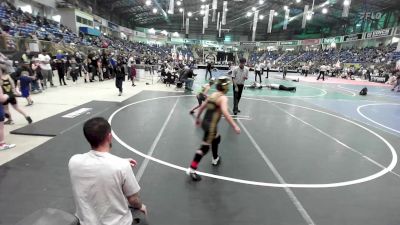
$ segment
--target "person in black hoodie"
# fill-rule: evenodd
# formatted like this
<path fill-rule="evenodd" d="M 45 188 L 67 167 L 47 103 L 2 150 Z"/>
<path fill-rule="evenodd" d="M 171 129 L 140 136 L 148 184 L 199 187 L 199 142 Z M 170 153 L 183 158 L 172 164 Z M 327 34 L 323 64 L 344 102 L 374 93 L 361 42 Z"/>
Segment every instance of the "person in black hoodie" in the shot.
<path fill-rule="evenodd" d="M 117 96 L 121 96 L 123 91 L 123 82 L 125 79 L 125 72 L 121 61 L 119 59 L 115 68 L 115 76 L 116 86 L 119 90 L 119 95 Z"/>
<path fill-rule="evenodd" d="M 212 77 L 212 71 L 211 73 L 212 69 L 212 65 L 211 62 L 207 62 L 206 73 L 205 78 L 207 81 L 207 76 L 209 72 L 210 76 L 210 80 Z"/>

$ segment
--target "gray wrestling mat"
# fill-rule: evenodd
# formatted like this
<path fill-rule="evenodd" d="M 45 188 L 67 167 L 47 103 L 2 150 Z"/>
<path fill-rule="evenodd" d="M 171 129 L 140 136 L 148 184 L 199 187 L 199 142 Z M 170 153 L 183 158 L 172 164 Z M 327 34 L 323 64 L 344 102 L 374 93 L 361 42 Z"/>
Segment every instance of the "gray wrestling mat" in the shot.
<path fill-rule="evenodd" d="M 53 137 L 62 134 L 85 121 L 89 118 L 100 114 L 106 111 L 118 103 L 113 102 L 101 101 L 92 101 L 79 106 L 58 114 L 48 118 L 28 125 L 10 132 L 12 134 L 26 135 L 41 136 L 48 136 Z"/>

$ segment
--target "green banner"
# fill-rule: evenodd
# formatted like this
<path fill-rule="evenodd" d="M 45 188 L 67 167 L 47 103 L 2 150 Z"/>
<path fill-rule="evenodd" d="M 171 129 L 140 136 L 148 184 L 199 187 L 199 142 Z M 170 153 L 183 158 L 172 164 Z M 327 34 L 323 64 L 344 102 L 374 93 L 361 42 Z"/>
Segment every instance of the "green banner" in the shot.
<path fill-rule="evenodd" d="M 298 45 L 299 42 L 296 40 L 294 41 L 280 41 L 279 45 L 282 46 L 293 46 Z"/>
<path fill-rule="evenodd" d="M 341 43 L 342 41 L 342 36 L 337 36 L 339 37 L 326 38 L 322 39 L 322 44 L 328 44 L 337 43 Z"/>

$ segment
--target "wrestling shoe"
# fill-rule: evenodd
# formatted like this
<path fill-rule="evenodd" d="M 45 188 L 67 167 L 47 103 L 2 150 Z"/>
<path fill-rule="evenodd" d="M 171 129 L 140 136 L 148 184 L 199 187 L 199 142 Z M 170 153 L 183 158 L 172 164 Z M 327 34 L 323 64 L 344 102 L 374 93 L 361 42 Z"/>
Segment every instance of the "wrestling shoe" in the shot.
<path fill-rule="evenodd" d="M 190 168 L 186 171 L 186 173 L 193 181 L 197 181 L 196 182 L 201 180 L 200 174 L 199 176 L 196 172 L 196 171 Z"/>
<path fill-rule="evenodd" d="M 188 112 L 191 114 L 189 115 L 192 115 L 196 112 L 193 111 Z"/>
<path fill-rule="evenodd" d="M 215 159 L 212 158 L 212 165 L 214 166 L 218 166 L 219 165 L 221 161 L 221 157 L 219 156 Z"/>
<path fill-rule="evenodd" d="M 32 117 L 27 116 L 26 119 L 30 125 L 32 122 L 33 122 L 31 118 Z"/>
<path fill-rule="evenodd" d="M 13 125 L 14 124 L 13 120 L 8 120 L 3 123 L 6 125 Z"/>
<path fill-rule="evenodd" d="M 8 144 L 4 143 L 0 145 L 0 151 L 6 150 L 16 147 L 16 144 Z"/>

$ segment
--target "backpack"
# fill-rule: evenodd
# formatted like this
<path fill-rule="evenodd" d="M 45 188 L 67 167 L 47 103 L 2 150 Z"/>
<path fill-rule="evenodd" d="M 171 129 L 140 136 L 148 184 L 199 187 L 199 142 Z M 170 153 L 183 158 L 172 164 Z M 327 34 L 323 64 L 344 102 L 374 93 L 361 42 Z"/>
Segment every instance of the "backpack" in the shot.
<path fill-rule="evenodd" d="M 362 96 L 368 95 L 367 94 L 368 90 L 365 86 L 360 92 L 359 94 Z"/>

